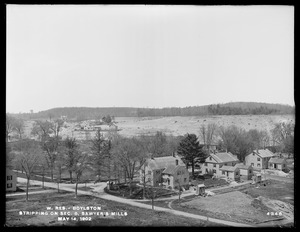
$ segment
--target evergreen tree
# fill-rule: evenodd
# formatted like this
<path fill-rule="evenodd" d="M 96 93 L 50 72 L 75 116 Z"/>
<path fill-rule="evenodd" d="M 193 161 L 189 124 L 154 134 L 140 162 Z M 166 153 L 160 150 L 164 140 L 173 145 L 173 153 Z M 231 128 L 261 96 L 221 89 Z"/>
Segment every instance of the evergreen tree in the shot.
<path fill-rule="evenodd" d="M 194 167 L 195 161 L 201 162 L 202 163 L 205 161 L 206 155 L 203 151 L 199 143 L 197 136 L 194 134 L 187 134 L 180 142 L 178 147 L 177 150 L 178 154 L 183 156 L 183 159 L 185 162 L 188 169 L 189 164 L 191 164 L 192 168 L 192 174 L 194 177 Z"/>

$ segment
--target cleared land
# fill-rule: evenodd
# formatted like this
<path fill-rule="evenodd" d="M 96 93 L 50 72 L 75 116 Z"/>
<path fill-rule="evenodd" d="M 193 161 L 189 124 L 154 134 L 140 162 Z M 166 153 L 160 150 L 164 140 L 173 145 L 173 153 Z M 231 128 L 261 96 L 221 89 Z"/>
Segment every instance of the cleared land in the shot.
<path fill-rule="evenodd" d="M 136 136 L 142 134 L 153 134 L 157 131 L 161 131 L 167 134 L 171 134 L 175 136 L 179 135 L 183 135 L 187 133 L 194 133 L 198 136 L 200 126 L 214 123 L 220 126 L 227 126 L 234 125 L 247 130 L 254 129 L 270 131 L 274 126 L 275 123 L 282 122 L 295 122 L 295 118 L 294 115 L 226 115 L 224 116 L 211 116 L 171 117 L 115 117 L 116 124 L 120 130 L 118 133 L 125 136 Z M 72 135 L 79 139 L 93 138 L 94 132 L 76 131 L 75 130 L 76 123 L 67 122 L 62 129 L 61 134 L 63 137 L 72 136 Z M 29 136 L 32 127 L 33 121 L 26 121 L 25 135 Z"/>

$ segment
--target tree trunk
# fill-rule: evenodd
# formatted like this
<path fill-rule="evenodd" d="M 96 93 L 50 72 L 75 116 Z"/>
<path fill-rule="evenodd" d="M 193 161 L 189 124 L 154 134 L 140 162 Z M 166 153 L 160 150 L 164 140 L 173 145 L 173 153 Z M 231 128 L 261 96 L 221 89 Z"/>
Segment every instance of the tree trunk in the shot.
<path fill-rule="evenodd" d="M 126 171 L 124 168 L 124 176 L 125 184 L 127 184 Z"/>
<path fill-rule="evenodd" d="M 58 194 L 59 192 L 59 181 L 57 181 L 58 189 Z"/>
<path fill-rule="evenodd" d="M 53 182 L 53 165 L 50 169 L 51 173 L 51 182 Z"/>
<path fill-rule="evenodd" d="M 71 184 L 72 182 L 72 171 L 69 171 L 70 179 Z"/>
<path fill-rule="evenodd" d="M 42 182 L 42 187 L 44 190 L 44 173 L 43 171 Z"/>
<path fill-rule="evenodd" d="M 111 180 L 110 175 L 110 158 L 109 156 L 108 163 L 108 178 L 110 184 L 110 178 Z"/>
<path fill-rule="evenodd" d="M 194 160 L 192 158 L 192 175 L 194 179 Z"/>
<path fill-rule="evenodd" d="M 27 177 L 27 181 L 26 192 L 26 201 L 28 201 L 28 193 L 29 187 L 30 177 Z"/>
<path fill-rule="evenodd" d="M 78 183 L 78 179 L 76 180 L 75 193 L 75 198 L 77 198 L 77 193 Z"/>

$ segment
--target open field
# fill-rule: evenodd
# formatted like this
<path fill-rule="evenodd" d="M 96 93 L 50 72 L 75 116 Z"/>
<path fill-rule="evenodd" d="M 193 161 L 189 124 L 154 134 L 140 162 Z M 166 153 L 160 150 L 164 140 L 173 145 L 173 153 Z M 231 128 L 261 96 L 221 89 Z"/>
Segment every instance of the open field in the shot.
<path fill-rule="evenodd" d="M 192 213 L 197 213 L 208 216 L 213 216 L 217 218 L 233 221 L 240 222 L 249 223 L 253 224 L 263 222 L 263 221 L 272 219 L 272 216 L 267 215 L 267 212 L 272 211 L 259 201 L 254 199 L 250 196 L 245 194 L 238 191 L 233 191 L 226 193 L 222 194 L 204 198 L 205 197 L 197 197 L 191 200 L 188 200 L 185 202 L 181 200 L 182 204 L 181 202 L 178 206 L 178 200 L 175 201 L 172 206 L 174 209 L 181 210 Z"/>
<path fill-rule="evenodd" d="M 64 194 L 52 193 L 53 194 L 33 196 L 29 202 L 21 201 L 12 201 L 6 202 L 7 213 L 6 214 L 6 226 L 24 226 L 28 225 L 41 226 L 62 226 L 60 225 L 75 226 L 81 225 L 90 226 L 220 226 L 210 222 L 205 222 L 194 219 L 172 215 L 165 212 L 159 212 L 140 208 L 88 196 L 79 196 L 75 199 L 73 194 L 68 195 Z M 127 216 L 105 216 L 101 215 L 95 216 L 90 216 L 92 221 L 80 221 L 78 216 L 76 221 L 70 221 L 58 222 L 58 215 L 50 215 L 50 212 L 56 211 L 57 212 L 70 212 L 71 216 L 75 214 L 72 206 L 80 206 L 84 207 L 89 206 L 100 206 L 101 210 L 97 212 L 121 212 L 122 214 L 127 213 Z M 39 212 L 44 211 L 48 212 L 48 215 L 19 215 L 19 211 L 35 211 Z M 47 211 L 47 208 L 45 207 L 55 207 L 58 206 L 62 206 L 66 207 L 66 211 L 59 210 Z M 83 212 L 82 210 L 75 211 L 80 214 Z M 96 211 L 84 211 L 86 212 L 96 212 Z"/>
<path fill-rule="evenodd" d="M 261 196 L 271 199 L 276 200 L 278 200 L 289 203 L 293 205 L 294 205 L 294 183 L 287 183 L 280 181 L 270 180 L 267 182 L 271 183 L 266 185 L 267 186 L 262 185 L 258 188 L 250 188 L 246 190 L 242 191 L 255 198 Z"/>
<path fill-rule="evenodd" d="M 194 133 L 198 136 L 200 126 L 214 123 L 220 126 L 229 126 L 234 125 L 247 130 L 254 129 L 270 131 L 274 126 L 275 123 L 282 122 L 295 122 L 295 118 L 294 115 L 222 115 L 218 116 L 202 116 L 180 117 L 181 116 L 174 117 L 115 117 L 116 124 L 120 130 L 118 133 L 125 136 L 136 136 L 142 134 L 152 134 L 157 131 L 161 131 L 167 134 L 171 134 L 175 136 L 182 135 L 189 133 Z M 61 132 L 62 137 L 73 136 L 79 139 L 92 138 L 95 132 L 74 131 L 76 123 L 67 122 L 62 129 Z M 25 135 L 29 137 L 33 121 L 26 121 Z"/>

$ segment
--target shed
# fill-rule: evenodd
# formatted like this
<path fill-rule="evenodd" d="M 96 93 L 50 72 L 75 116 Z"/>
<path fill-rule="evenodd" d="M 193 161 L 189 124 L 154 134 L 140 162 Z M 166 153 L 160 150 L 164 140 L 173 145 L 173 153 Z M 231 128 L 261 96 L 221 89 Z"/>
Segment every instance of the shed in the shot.
<path fill-rule="evenodd" d="M 201 184 L 197 185 L 196 191 L 196 195 L 204 195 L 205 193 L 205 185 L 204 184 Z"/>

